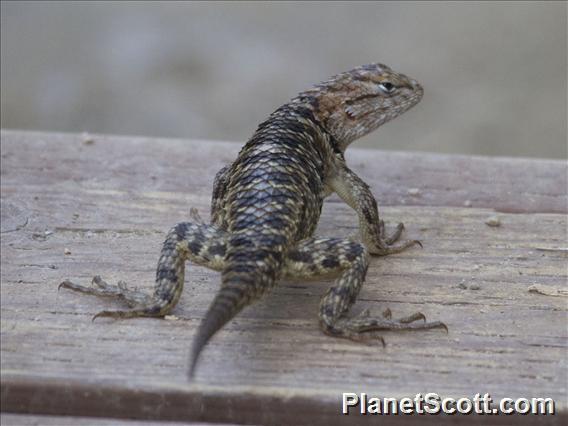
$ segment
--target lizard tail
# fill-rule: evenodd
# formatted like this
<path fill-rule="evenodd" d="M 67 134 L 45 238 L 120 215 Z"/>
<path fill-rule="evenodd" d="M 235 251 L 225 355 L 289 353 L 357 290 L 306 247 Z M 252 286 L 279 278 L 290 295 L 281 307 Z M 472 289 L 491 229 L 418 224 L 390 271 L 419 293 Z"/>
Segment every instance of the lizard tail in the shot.
<path fill-rule="evenodd" d="M 198 330 L 193 342 L 190 361 L 189 378 L 193 376 L 200 353 L 212 336 L 234 317 L 246 306 L 259 297 L 276 282 L 276 276 L 281 267 L 282 251 L 282 246 L 245 247 L 241 244 L 233 244 L 229 241 L 227 254 L 225 259 L 227 264 L 222 274 L 222 286 L 209 308 Z"/>
<path fill-rule="evenodd" d="M 212 336 L 237 314 L 246 304 L 236 298 L 237 293 L 233 290 L 237 287 L 224 287 L 216 296 L 208 310 L 205 317 L 201 323 L 192 344 L 192 348 L 189 372 L 189 378 L 193 376 L 200 354 L 203 349 Z"/>

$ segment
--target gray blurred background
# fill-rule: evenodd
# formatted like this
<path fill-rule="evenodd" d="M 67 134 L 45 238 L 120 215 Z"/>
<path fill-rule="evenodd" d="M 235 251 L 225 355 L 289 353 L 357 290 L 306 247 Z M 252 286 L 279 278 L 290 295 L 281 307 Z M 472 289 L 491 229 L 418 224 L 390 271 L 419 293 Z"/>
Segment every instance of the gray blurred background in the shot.
<path fill-rule="evenodd" d="M 417 108 L 360 141 L 357 146 L 470 154 L 567 158 L 567 4 L 563 2 L 472 2 L 438 3 L 424 2 L 236 3 L 38 2 L 1 2 L 1 124 L 3 128 L 72 132 L 84 132 L 245 141 L 267 115 L 298 92 L 327 77 L 360 64 L 379 61 L 419 80 L 425 88 L 425 98 Z"/>

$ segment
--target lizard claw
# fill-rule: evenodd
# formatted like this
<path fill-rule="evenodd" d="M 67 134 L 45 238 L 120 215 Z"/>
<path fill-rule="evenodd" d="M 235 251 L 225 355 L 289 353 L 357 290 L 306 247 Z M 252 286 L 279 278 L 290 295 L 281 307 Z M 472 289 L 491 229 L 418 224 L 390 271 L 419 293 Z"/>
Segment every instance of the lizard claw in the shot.
<path fill-rule="evenodd" d="M 197 208 L 192 207 L 191 209 L 190 207 L 190 212 L 189 214 L 191 219 L 195 221 L 198 224 L 204 224 L 204 222 L 199 213 L 197 209 Z"/>
<path fill-rule="evenodd" d="M 94 322 L 95 320 L 96 319 L 102 317 L 108 317 L 113 315 L 111 315 L 111 311 L 101 311 L 99 312 L 93 316 L 91 321 Z"/>
<path fill-rule="evenodd" d="M 73 284 L 68 280 L 65 280 L 59 284 L 57 290 L 59 291 L 62 287 L 64 288 L 68 288 L 66 287 Z"/>
<path fill-rule="evenodd" d="M 446 334 L 449 334 L 449 330 L 445 323 L 441 322 L 438 322 L 438 327 L 434 327 L 437 328 L 443 328 L 445 330 Z"/>
<path fill-rule="evenodd" d="M 363 342 L 368 344 L 374 341 L 378 341 L 384 349 L 386 347 L 386 343 L 383 337 L 374 331 L 370 331 L 372 332 L 360 333 L 356 332 L 347 336 L 349 340 L 359 343 Z"/>
<path fill-rule="evenodd" d="M 419 320 L 423 320 L 423 322 L 426 322 L 426 318 L 424 314 L 420 312 L 417 312 L 409 316 L 405 317 L 399 319 L 398 322 L 405 324 L 411 323 Z"/>

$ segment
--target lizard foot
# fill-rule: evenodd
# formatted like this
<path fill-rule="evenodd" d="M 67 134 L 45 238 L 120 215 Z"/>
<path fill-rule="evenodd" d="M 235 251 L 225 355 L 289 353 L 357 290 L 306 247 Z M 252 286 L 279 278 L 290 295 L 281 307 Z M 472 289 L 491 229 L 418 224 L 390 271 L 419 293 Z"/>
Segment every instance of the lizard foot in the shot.
<path fill-rule="evenodd" d="M 347 337 L 351 340 L 364 343 L 371 344 L 375 342 L 380 342 L 383 347 L 387 347 L 385 341 L 383 337 L 375 331 L 371 331 L 366 333 L 350 333 Z M 370 317 L 370 311 L 367 307 L 354 318 L 361 319 L 366 319 Z M 388 308 L 382 312 L 383 318 L 387 319 L 391 319 L 392 314 L 389 308 Z"/>
<path fill-rule="evenodd" d="M 401 330 L 405 331 L 416 330 L 443 329 L 448 333 L 448 327 L 441 321 L 427 322 L 425 316 L 419 312 L 394 320 L 391 319 L 391 311 L 388 309 L 383 312 L 382 318 L 376 318 L 370 317 L 366 311 L 353 318 L 339 320 L 333 327 L 330 333 L 337 336 L 360 342 L 372 339 L 378 340 L 385 346 L 384 339 L 376 333 L 377 331 L 392 330 Z"/>
<path fill-rule="evenodd" d="M 412 240 L 404 241 L 397 245 L 393 244 L 398 241 L 404 229 L 404 223 L 398 223 L 394 232 L 390 235 L 386 235 L 384 220 L 379 220 L 378 225 L 379 238 L 372 245 L 370 249 L 370 253 L 376 255 L 386 255 L 401 252 L 412 246 L 417 245 L 422 246 L 421 242 L 417 240 Z"/>
<path fill-rule="evenodd" d="M 386 236 L 385 225 L 383 220 L 381 219 L 379 222 L 379 233 L 385 244 L 391 246 L 394 242 L 398 241 L 404 229 L 404 224 L 399 222 L 395 230 L 390 236 Z"/>
<path fill-rule="evenodd" d="M 116 298 L 126 302 L 129 306 L 135 308 L 131 310 L 115 311 L 101 311 L 94 316 L 93 320 L 99 317 L 128 318 L 143 316 L 161 316 L 161 304 L 155 301 L 153 297 L 137 290 L 130 290 L 124 281 L 119 281 L 117 285 L 113 285 L 109 284 L 98 275 L 93 278 L 92 283 L 94 285 L 89 287 L 76 284 L 68 280 L 63 281 L 57 289 L 64 288 L 86 294 L 104 297 Z"/>
<path fill-rule="evenodd" d="M 385 240 L 380 239 L 379 244 L 375 247 L 369 249 L 370 253 L 374 255 L 385 255 L 397 253 L 401 252 L 415 245 L 419 245 L 422 249 L 422 243 L 418 240 L 408 240 L 404 241 L 399 244 L 395 245 L 389 244 L 389 242 L 395 235 L 398 240 L 398 227 L 392 237 Z"/>

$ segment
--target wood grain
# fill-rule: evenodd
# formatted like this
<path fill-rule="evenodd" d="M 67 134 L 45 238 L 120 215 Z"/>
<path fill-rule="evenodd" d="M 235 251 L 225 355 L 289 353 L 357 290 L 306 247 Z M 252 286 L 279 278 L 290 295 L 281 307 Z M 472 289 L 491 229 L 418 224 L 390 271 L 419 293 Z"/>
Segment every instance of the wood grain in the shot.
<path fill-rule="evenodd" d="M 340 415 L 341 392 L 365 392 L 378 396 L 399 397 L 431 392 L 455 398 L 489 392 L 492 397 L 553 397 L 561 414 L 551 417 L 518 416 L 514 422 L 564 422 L 567 418 L 567 299 L 528 292 L 534 283 L 566 290 L 567 270 L 566 162 L 562 161 L 457 157 L 427 154 L 353 150 L 348 156 L 349 165 L 372 185 L 383 217 L 390 227 L 399 221 L 406 223 L 406 237 L 421 239 L 425 248 L 371 260 L 368 278 L 354 312 L 367 308 L 377 314 L 388 306 L 397 317 L 421 310 L 430 320 L 444 320 L 450 332 L 384 333 L 387 348 L 330 338 L 318 331 L 317 304 L 331 282 L 284 282 L 262 301 L 244 311 L 217 335 L 205 350 L 194 381 L 185 380 L 190 341 L 219 285 L 219 274 L 191 265 L 187 269 L 184 293 L 174 313 L 177 319 L 90 320 L 97 311 L 119 304 L 56 288 L 64 278 L 87 284 L 96 273 L 111 283 L 120 279 L 151 292 L 155 265 L 163 238 L 171 226 L 188 218 L 189 207 L 196 207 L 207 218 L 211 184 L 215 171 L 235 157 L 239 146 L 231 143 L 150 139 L 93 135 L 93 144 L 85 144 L 82 136 L 6 131 L 1 135 L 2 236 L 1 241 L 1 399 L 3 412 L 161 420 L 278 424 L 364 423 L 373 417 Z M 325 206 L 318 231 L 321 235 L 352 235 L 357 229 L 356 216 L 333 196 Z M 470 416 L 420 416 L 420 421 L 470 423 L 480 420 Z M 381 417 L 386 424 L 412 423 L 416 417 Z M 490 416 L 492 424 L 511 422 L 510 417 Z M 493 228 L 484 222 L 496 215 L 502 225 Z"/>
<path fill-rule="evenodd" d="M 79 425 L 100 426 L 181 426 L 201 426 L 208 425 L 208 423 L 167 422 L 167 423 L 156 421 L 119 420 L 115 418 L 103 418 L 81 417 L 34 415 L 10 414 L 1 413 L 0 416 L 0 423 L 4 426 L 75 426 Z M 222 423 L 218 426 L 224 426 Z M 225 426 L 229 426 L 227 423 Z"/>

